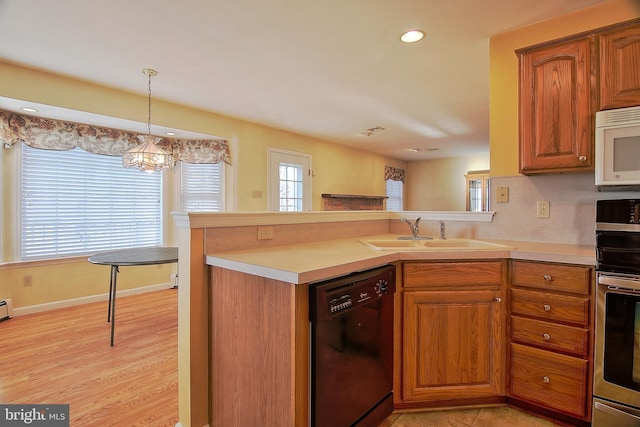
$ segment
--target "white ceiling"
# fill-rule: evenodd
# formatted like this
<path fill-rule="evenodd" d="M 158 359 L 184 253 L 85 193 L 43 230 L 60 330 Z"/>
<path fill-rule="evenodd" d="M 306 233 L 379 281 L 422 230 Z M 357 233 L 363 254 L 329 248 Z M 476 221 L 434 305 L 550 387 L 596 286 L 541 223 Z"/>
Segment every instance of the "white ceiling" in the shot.
<path fill-rule="evenodd" d="M 0 0 L 0 59 L 137 93 L 147 93 L 147 77 L 142 74 L 143 67 L 155 68 L 159 73 L 152 81 L 152 96 L 175 102 L 367 150 L 400 159 L 411 160 L 489 152 L 489 36 L 605 1 L 601 0 L 345 0 L 112 0 L 101 2 L 82 0 Z M 398 38 L 403 31 L 418 28 L 427 32 L 425 39 L 415 44 L 402 44 Z M 359 133 L 378 126 L 386 129 L 365 137 Z M 412 152 L 411 148 L 439 150 Z M 0 108 L 11 106 L 5 99 Z"/>

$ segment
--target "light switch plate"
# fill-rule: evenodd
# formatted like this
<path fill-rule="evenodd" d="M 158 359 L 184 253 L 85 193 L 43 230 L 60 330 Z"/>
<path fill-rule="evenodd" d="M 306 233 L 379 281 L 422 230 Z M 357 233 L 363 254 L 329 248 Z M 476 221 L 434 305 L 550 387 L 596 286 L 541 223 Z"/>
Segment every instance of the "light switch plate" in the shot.
<path fill-rule="evenodd" d="M 499 203 L 508 203 L 509 187 L 505 186 L 499 186 L 501 187 L 497 187 L 496 196 L 496 202 Z"/>

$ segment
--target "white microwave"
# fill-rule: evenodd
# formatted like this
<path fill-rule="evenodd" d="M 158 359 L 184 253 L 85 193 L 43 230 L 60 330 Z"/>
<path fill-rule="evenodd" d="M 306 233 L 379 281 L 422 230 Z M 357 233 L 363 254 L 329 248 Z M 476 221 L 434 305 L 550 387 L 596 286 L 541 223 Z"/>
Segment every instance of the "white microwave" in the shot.
<path fill-rule="evenodd" d="M 613 186 L 640 186 L 640 106 L 600 111 L 596 112 L 595 139 L 595 157 L 596 161 L 595 184 L 600 187 Z"/>

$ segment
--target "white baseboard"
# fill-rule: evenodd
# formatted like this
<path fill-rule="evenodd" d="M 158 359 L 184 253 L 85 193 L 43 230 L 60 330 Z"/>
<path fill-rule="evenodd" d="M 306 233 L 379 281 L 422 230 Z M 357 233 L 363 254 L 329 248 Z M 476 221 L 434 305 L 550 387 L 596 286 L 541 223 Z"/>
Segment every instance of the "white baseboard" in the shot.
<path fill-rule="evenodd" d="M 69 307 L 84 304 L 108 300 L 108 293 L 100 294 L 89 296 L 66 300 L 57 301 L 41 304 L 17 308 L 13 307 L 13 316 L 17 316 L 41 312 L 56 309 Z M 117 296 L 119 297 L 166 289 L 172 288 L 173 284 L 169 283 L 163 283 L 161 284 L 151 285 L 137 288 L 122 290 L 117 292 Z"/>

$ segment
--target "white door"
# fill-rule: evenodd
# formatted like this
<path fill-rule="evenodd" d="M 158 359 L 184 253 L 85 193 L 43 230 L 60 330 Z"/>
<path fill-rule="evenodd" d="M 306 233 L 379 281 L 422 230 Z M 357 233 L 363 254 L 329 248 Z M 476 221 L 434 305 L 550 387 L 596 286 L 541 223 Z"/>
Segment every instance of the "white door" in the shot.
<path fill-rule="evenodd" d="M 269 165 L 268 170 L 269 177 L 268 196 L 268 209 L 271 211 L 304 211 L 311 210 L 311 182 L 310 178 L 311 164 L 311 156 L 307 154 L 277 149 L 268 148 Z"/>

